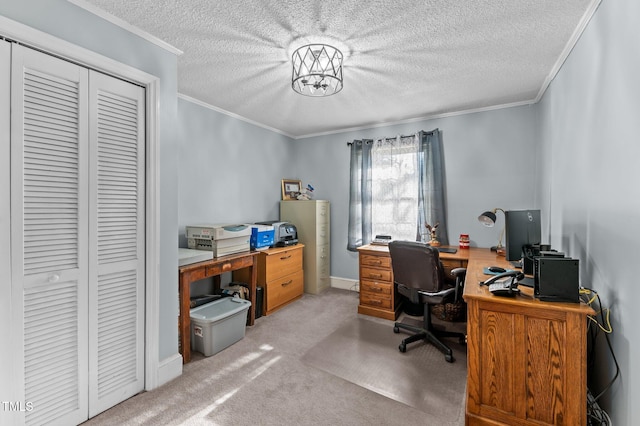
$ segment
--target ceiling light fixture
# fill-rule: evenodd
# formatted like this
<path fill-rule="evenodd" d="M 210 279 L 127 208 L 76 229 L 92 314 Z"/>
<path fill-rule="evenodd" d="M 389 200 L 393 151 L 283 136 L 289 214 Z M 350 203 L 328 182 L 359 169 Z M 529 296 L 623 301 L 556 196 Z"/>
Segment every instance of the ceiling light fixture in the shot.
<path fill-rule="evenodd" d="M 292 56 L 293 69 L 292 74 L 292 89 L 301 95 L 316 97 L 329 96 L 339 92 L 343 87 L 342 63 L 343 59 L 342 53 L 337 49 L 329 45 L 323 44 L 310 44 L 301 47 L 295 50 Z"/>

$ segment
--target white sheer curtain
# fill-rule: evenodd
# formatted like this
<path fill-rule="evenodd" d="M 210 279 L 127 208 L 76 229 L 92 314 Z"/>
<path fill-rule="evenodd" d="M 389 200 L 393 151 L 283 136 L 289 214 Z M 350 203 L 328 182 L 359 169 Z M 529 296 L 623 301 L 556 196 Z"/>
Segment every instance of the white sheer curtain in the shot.
<path fill-rule="evenodd" d="M 371 182 L 372 197 L 375 202 L 375 206 L 372 210 L 372 235 L 383 234 L 391 235 L 394 239 L 409 240 L 416 240 L 416 225 L 418 221 L 418 198 L 419 190 L 417 154 L 419 150 L 419 142 L 416 135 L 391 138 L 378 139 L 373 142 L 371 153 L 372 164 L 371 171 L 372 184 Z"/>

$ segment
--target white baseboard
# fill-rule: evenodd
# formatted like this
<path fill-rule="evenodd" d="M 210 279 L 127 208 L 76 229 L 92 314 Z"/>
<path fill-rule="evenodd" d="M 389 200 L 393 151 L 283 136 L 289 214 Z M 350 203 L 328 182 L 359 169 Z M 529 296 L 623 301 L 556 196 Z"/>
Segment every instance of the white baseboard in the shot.
<path fill-rule="evenodd" d="M 176 354 L 172 356 L 161 361 L 158 371 L 158 387 L 182 375 L 183 359 L 180 354 Z"/>
<path fill-rule="evenodd" d="M 359 280 L 357 280 L 335 277 L 330 277 L 331 285 L 332 288 L 335 288 L 359 292 Z"/>

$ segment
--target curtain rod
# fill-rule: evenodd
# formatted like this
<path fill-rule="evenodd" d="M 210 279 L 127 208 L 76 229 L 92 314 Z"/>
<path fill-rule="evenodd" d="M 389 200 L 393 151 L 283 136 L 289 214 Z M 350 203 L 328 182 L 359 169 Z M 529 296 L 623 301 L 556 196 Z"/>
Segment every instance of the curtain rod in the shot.
<path fill-rule="evenodd" d="M 409 135 L 399 135 L 400 138 L 404 138 L 414 136 L 415 134 L 416 133 Z M 398 137 L 399 136 L 395 136 L 393 137 L 389 137 L 377 138 L 380 139 L 394 139 Z M 369 141 L 366 143 L 370 143 L 373 142 L 374 139 L 365 139 L 365 141 Z M 425 132 L 427 131 L 421 131 L 424 132 L 425 134 L 429 134 L 434 132 L 437 130 L 432 130 L 434 131 Z M 353 141 L 348 141 L 347 144 L 347 146 L 351 146 L 353 143 Z"/>

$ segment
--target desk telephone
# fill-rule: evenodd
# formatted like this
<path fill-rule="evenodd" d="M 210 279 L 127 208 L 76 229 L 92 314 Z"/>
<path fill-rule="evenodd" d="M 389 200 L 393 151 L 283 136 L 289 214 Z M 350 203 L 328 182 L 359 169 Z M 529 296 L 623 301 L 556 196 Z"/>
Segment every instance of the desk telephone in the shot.
<path fill-rule="evenodd" d="M 518 282 L 524 278 L 524 273 L 517 271 L 508 271 L 494 276 L 480 283 L 482 285 L 487 285 L 491 293 L 498 296 L 503 296 L 512 297 L 519 293 Z"/>

